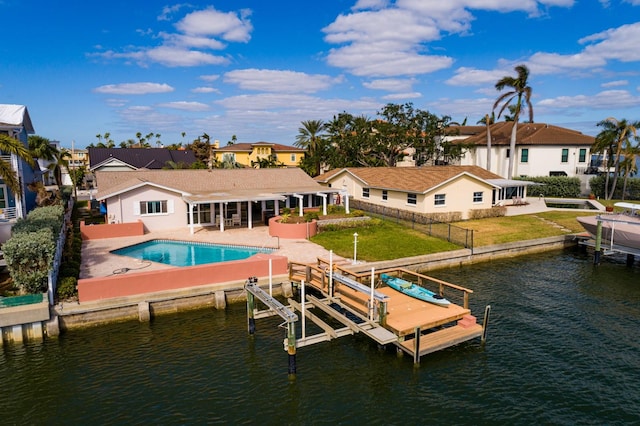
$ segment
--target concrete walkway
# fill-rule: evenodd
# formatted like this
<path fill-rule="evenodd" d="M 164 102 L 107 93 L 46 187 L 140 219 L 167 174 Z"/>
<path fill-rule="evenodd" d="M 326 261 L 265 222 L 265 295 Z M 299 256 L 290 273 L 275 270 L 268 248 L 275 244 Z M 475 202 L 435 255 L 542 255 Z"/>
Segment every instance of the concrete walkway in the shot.
<path fill-rule="evenodd" d="M 145 262 L 125 256 L 111 254 L 110 251 L 154 239 L 167 239 L 240 245 L 275 249 L 274 254 L 286 256 L 289 261 L 305 263 L 316 263 L 318 257 L 329 259 L 329 252 L 321 246 L 304 239 L 279 239 L 268 234 L 268 227 L 262 226 L 251 229 L 243 228 L 227 229 L 222 233 L 216 228 L 208 228 L 198 229 L 192 236 L 187 229 L 177 229 L 169 231 L 151 232 L 142 236 L 83 241 L 81 273 L 79 278 L 103 277 L 120 273 L 124 271 L 131 273 L 165 269 L 171 266 L 153 262 Z M 335 262 L 344 259 L 334 255 Z"/>

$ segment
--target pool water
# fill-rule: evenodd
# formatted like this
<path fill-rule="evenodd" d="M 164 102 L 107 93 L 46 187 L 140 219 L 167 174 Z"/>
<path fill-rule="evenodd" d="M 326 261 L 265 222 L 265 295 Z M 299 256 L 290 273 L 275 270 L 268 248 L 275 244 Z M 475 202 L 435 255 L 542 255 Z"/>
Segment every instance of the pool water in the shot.
<path fill-rule="evenodd" d="M 111 253 L 165 264 L 173 266 L 178 266 L 182 267 L 246 259 L 258 253 L 271 253 L 273 249 L 239 246 L 232 246 L 197 242 L 193 242 L 166 240 L 152 240 L 113 251 Z"/>

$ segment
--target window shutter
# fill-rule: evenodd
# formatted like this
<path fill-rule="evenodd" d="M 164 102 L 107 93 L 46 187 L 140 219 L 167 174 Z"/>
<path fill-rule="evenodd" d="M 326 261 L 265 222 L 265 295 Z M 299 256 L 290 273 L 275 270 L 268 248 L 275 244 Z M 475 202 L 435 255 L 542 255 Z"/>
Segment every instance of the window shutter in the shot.
<path fill-rule="evenodd" d="M 167 203 L 167 210 L 169 214 L 173 214 L 174 212 L 174 200 L 168 200 Z"/>
<path fill-rule="evenodd" d="M 133 211 L 135 216 L 139 216 L 140 214 L 140 202 L 134 202 L 133 205 Z"/>

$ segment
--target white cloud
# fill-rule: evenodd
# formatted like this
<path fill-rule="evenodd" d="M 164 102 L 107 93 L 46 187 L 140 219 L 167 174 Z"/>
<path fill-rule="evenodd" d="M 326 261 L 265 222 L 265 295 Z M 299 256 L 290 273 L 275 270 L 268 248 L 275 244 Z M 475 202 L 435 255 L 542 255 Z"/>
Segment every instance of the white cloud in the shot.
<path fill-rule="evenodd" d="M 601 86 L 606 88 L 613 87 L 625 86 L 629 84 L 629 81 L 627 80 L 618 80 L 614 81 L 608 82 L 601 84 Z"/>
<path fill-rule="evenodd" d="M 191 92 L 196 93 L 220 93 L 220 91 L 218 89 L 210 87 L 197 87 L 193 89 L 191 89 Z"/>
<path fill-rule="evenodd" d="M 252 12 L 245 10 L 241 10 L 240 13 L 230 12 L 221 12 L 211 7 L 209 9 L 193 12 L 188 14 L 180 21 L 176 24 L 176 28 L 185 34 L 220 37 L 224 40 L 238 42 L 245 42 L 249 41 L 253 27 L 248 18 Z"/>
<path fill-rule="evenodd" d="M 163 41 L 157 46 L 127 47 L 120 52 L 112 50 L 90 54 L 89 56 L 95 56 L 107 59 L 125 59 L 133 61 L 142 66 L 146 66 L 150 63 L 157 63 L 171 67 L 186 67 L 208 65 L 222 65 L 230 62 L 228 57 L 208 53 L 212 50 L 220 51 L 226 48 L 229 42 L 246 42 L 250 40 L 253 28 L 249 18 L 251 11 L 242 9 L 238 12 L 220 12 L 211 7 L 210 8 L 189 13 L 175 24 L 178 33 L 159 32 L 155 38 Z M 183 5 L 177 5 L 172 7 L 165 7 L 158 20 L 169 20 L 174 13 L 181 9 Z M 140 34 L 153 33 L 149 29 Z"/>
<path fill-rule="evenodd" d="M 585 37 L 578 41 L 582 44 L 587 44 L 591 42 L 598 41 L 598 43 L 589 45 L 584 49 L 585 54 L 607 59 L 615 59 L 624 62 L 632 62 L 640 60 L 640 50 L 637 45 L 640 38 L 640 21 L 633 24 L 624 25 Z"/>
<path fill-rule="evenodd" d="M 300 72 L 281 70 L 251 69 L 229 71 L 224 74 L 224 82 L 238 85 L 242 89 L 269 92 L 294 93 L 312 93 L 329 88 L 332 84 L 332 78 L 327 75 L 312 75 Z"/>
<path fill-rule="evenodd" d="M 490 84 L 492 87 L 499 80 L 506 75 L 513 73 L 506 70 L 483 70 L 465 67 L 461 67 L 456 70 L 454 76 L 444 82 L 453 86 L 473 86 Z"/>
<path fill-rule="evenodd" d="M 97 93 L 127 95 L 138 95 L 156 93 L 165 93 L 174 91 L 174 88 L 167 84 L 163 84 L 146 82 L 141 82 L 139 83 L 128 83 L 104 85 L 96 88 L 93 91 Z"/>
<path fill-rule="evenodd" d="M 419 92 L 411 92 L 409 93 L 396 93 L 383 96 L 382 99 L 390 101 L 401 101 L 409 99 L 414 99 L 422 97 L 422 94 Z"/>
<path fill-rule="evenodd" d="M 607 90 L 599 93 L 593 96 L 584 95 L 570 96 L 563 96 L 541 100 L 535 104 L 546 108 L 555 109 L 573 109 L 577 108 L 594 109 L 606 109 L 627 108 L 640 106 L 640 98 L 631 94 L 625 90 Z"/>
<path fill-rule="evenodd" d="M 200 79 L 208 82 L 212 82 L 217 80 L 218 78 L 219 80 L 220 75 L 214 74 L 210 74 L 212 75 L 203 75 L 199 76 Z"/>
<path fill-rule="evenodd" d="M 378 90 L 383 90 L 393 92 L 406 91 L 411 90 L 416 81 L 415 79 L 378 79 L 368 82 L 364 82 L 363 86 L 369 89 Z"/>
<path fill-rule="evenodd" d="M 180 110 L 196 112 L 205 111 L 211 108 L 206 104 L 198 102 L 176 101 L 175 102 L 171 102 L 158 104 L 159 107 L 176 109 Z"/>
<path fill-rule="evenodd" d="M 161 46 L 145 52 L 146 57 L 153 61 L 170 67 L 185 66 L 214 65 L 226 64 L 230 61 L 228 58 L 207 53 L 195 50 L 188 50 L 183 48 L 166 46 Z"/>

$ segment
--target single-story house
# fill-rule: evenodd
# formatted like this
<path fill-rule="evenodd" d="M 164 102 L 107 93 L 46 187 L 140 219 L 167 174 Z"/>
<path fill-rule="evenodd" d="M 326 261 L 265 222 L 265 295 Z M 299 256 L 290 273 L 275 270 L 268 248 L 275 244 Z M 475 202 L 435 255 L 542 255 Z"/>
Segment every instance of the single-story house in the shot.
<path fill-rule="evenodd" d="M 147 231 L 190 227 L 192 234 L 196 226 L 217 226 L 222 232 L 226 227 L 243 226 L 251 228 L 257 223 L 264 223 L 271 217 L 279 214 L 282 207 L 303 207 L 298 211 L 301 216 L 307 207 L 320 207 L 325 215 L 327 204 L 335 190 L 322 186 L 300 169 L 290 168 L 250 169 L 176 170 L 99 171 L 96 175 L 98 190 L 95 198 L 106 204 L 107 223 L 124 223 L 142 221 Z"/>
<path fill-rule="evenodd" d="M 524 202 L 526 198 L 526 189 L 530 182 L 504 179 L 500 176 L 477 166 L 426 166 L 422 167 L 371 167 L 334 169 L 315 178 L 318 183 L 340 191 L 338 195 L 345 201 L 339 200 L 347 206 L 350 199 L 387 207 L 424 214 L 441 214 L 459 212 L 463 220 L 469 218 L 471 210 L 487 209 L 493 206 Z"/>

